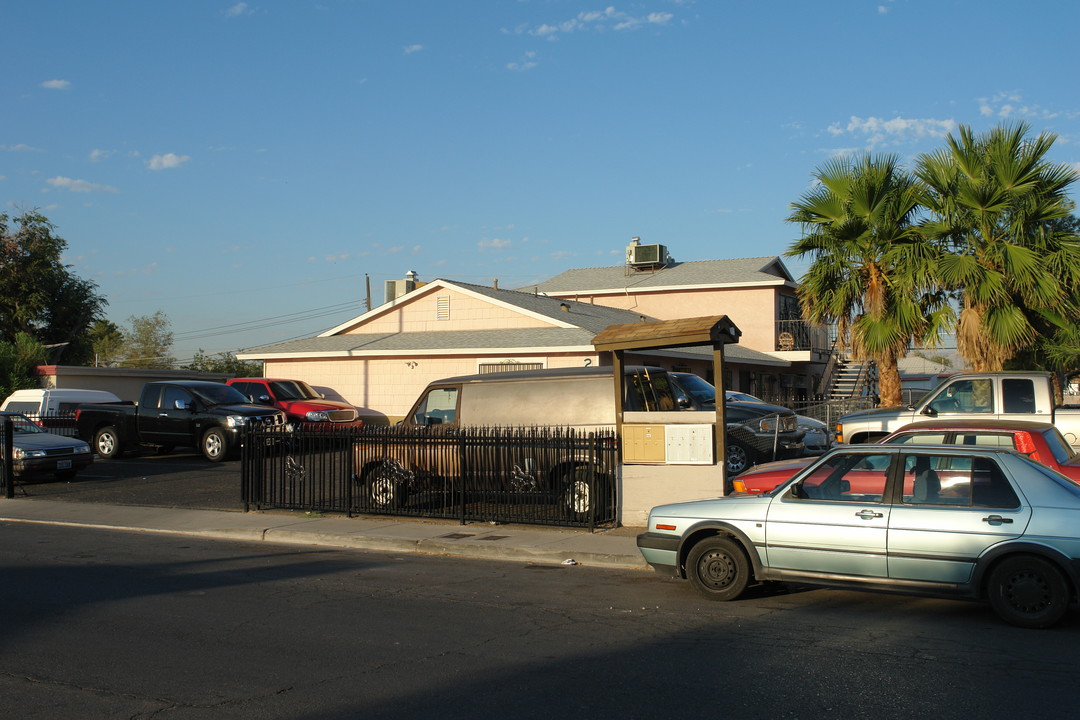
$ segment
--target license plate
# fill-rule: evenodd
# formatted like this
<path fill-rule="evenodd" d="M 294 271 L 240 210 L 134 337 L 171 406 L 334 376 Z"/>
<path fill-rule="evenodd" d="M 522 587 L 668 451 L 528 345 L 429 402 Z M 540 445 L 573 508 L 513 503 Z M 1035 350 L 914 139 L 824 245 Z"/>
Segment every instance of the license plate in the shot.
<path fill-rule="evenodd" d="M 57 469 L 60 470 L 70 469 L 72 466 L 72 462 L 69 458 L 68 460 L 61 460 L 57 461 Z"/>

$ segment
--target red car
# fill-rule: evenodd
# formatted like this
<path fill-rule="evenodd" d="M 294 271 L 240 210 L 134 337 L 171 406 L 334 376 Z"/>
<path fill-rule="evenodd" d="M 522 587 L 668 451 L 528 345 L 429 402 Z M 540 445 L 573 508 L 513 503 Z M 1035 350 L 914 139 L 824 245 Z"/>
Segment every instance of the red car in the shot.
<path fill-rule="evenodd" d="M 1080 455 L 1075 452 L 1056 427 L 1047 423 L 988 419 L 984 420 L 945 420 L 911 423 L 880 440 L 878 444 L 910 444 L 931 445 L 954 444 L 1011 448 L 1057 471 L 1080 484 Z M 769 491 L 815 461 L 814 457 L 763 464 L 748 470 L 733 480 L 735 491 L 756 494 Z"/>

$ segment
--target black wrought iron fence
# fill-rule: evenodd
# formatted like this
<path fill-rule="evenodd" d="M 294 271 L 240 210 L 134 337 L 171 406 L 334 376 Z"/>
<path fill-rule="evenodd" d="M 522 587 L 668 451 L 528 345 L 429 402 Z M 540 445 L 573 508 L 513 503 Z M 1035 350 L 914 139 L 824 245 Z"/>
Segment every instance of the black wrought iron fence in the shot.
<path fill-rule="evenodd" d="M 617 443 L 613 431 L 586 433 L 557 428 L 407 428 L 393 426 L 323 432 L 302 429 L 288 434 L 272 430 L 251 430 L 245 438 L 241 464 L 242 489 L 245 508 L 285 508 L 324 512 L 403 515 L 457 519 L 461 521 L 489 521 L 584 527 L 612 525 L 617 522 Z"/>
<path fill-rule="evenodd" d="M 76 413 L 72 411 L 51 411 L 44 413 L 22 413 L 29 419 L 50 433 L 70 437 L 77 437 Z"/>

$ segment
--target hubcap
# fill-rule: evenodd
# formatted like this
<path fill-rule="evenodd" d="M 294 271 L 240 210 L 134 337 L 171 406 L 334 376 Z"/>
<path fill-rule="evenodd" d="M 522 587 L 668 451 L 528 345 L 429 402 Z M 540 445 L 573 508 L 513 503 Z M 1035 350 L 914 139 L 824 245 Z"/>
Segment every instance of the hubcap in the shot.
<path fill-rule="evenodd" d="M 205 447 L 208 454 L 212 456 L 217 456 L 221 451 L 221 440 L 219 436 L 215 434 L 212 434 L 206 437 Z"/>
<path fill-rule="evenodd" d="M 1026 613 L 1035 613 L 1043 610 L 1052 604 L 1049 588 L 1044 578 L 1031 570 L 1015 574 L 1005 586 L 1004 591 L 1005 598 L 1016 609 Z"/>
<path fill-rule="evenodd" d="M 567 491 L 567 505 L 574 513 L 587 513 L 590 508 L 590 490 L 589 485 L 586 481 L 580 480 L 573 481 Z"/>
<path fill-rule="evenodd" d="M 388 478 L 380 477 L 372 481 L 370 494 L 373 504 L 379 506 L 388 505 L 392 503 L 394 496 L 394 490 L 393 481 Z"/>
<path fill-rule="evenodd" d="M 736 572 L 735 563 L 729 554 L 721 552 L 712 552 L 703 556 L 699 564 L 701 577 L 704 582 L 716 588 L 724 588 L 733 582 Z"/>

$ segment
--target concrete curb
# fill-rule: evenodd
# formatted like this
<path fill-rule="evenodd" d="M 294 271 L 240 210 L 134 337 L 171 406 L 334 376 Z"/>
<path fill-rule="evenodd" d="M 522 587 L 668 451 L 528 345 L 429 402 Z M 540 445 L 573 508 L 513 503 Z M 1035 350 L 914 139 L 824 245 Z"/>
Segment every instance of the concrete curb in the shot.
<path fill-rule="evenodd" d="M 121 506 L 18 498 L 0 501 L 0 522 L 31 523 L 113 530 L 174 534 L 224 540 L 322 546 L 388 552 L 419 553 L 442 556 L 552 564 L 566 564 L 623 569 L 648 569 L 636 546 L 637 529 L 623 528 L 595 533 L 514 525 L 462 525 L 452 522 L 405 518 L 298 517 L 290 514 L 252 512 L 248 513 L 135 506 Z"/>

